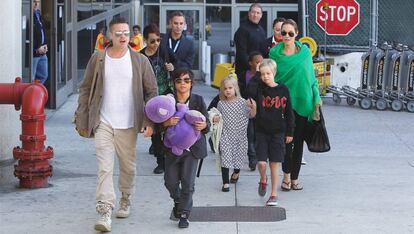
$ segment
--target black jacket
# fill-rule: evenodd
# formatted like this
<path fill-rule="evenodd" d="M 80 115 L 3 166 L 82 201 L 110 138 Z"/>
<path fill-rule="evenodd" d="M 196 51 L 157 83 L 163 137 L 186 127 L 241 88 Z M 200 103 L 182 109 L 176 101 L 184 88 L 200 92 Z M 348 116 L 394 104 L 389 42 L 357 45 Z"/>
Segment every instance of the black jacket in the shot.
<path fill-rule="evenodd" d="M 47 36 L 44 30 L 44 25 L 43 20 L 41 15 L 40 14 L 40 19 L 41 23 L 39 23 L 33 11 L 33 50 L 33 56 L 35 57 L 42 56 L 36 52 L 36 50 L 46 43 L 46 39 L 44 38 L 45 41 L 42 45 L 42 34 L 41 30 L 43 30 L 44 34 L 45 37 Z"/>
<path fill-rule="evenodd" d="M 193 40 L 183 34 L 179 40 L 180 40 L 179 44 L 176 51 L 174 53 L 177 60 L 175 64 L 176 69 L 177 68 L 184 67 L 192 69 L 194 63 L 195 53 L 194 45 Z M 170 33 L 166 34 L 161 35 L 162 38 L 161 42 L 161 46 L 168 48 L 169 48 L 173 51 L 173 48 L 170 48 L 169 43 L 170 35 Z"/>
<path fill-rule="evenodd" d="M 246 98 L 246 94 L 245 91 L 246 87 L 245 78 L 245 72 L 249 69 L 248 58 L 250 53 L 254 51 L 259 51 L 264 55 L 267 51 L 264 44 L 266 39 L 266 34 L 264 30 L 261 25 L 252 23 L 249 19 L 248 21 L 243 22 L 237 30 L 234 36 L 234 38 L 236 49 L 236 56 L 235 60 L 236 66 L 235 71 L 238 77 L 238 81 L 241 93 L 244 98 Z"/>
<path fill-rule="evenodd" d="M 195 94 L 191 94 L 189 101 L 189 110 L 196 110 L 202 113 L 206 118 L 207 125 L 206 128 L 201 131 L 201 135 L 200 139 L 195 142 L 190 148 L 190 150 L 194 157 L 198 159 L 202 159 L 206 157 L 207 155 L 207 147 L 205 134 L 209 133 L 210 125 L 211 125 L 208 116 L 207 109 L 202 96 Z M 171 149 L 169 149 L 165 147 L 165 149 L 171 152 Z"/>

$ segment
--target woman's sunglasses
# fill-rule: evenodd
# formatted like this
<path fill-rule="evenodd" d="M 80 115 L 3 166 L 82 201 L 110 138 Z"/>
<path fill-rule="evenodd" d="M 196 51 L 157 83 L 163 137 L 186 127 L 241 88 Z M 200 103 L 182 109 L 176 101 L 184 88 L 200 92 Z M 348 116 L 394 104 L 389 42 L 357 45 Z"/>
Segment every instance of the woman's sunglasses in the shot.
<path fill-rule="evenodd" d="M 291 31 L 290 32 L 282 31 L 281 34 L 283 36 L 289 35 L 290 37 L 294 37 L 295 35 L 295 33 Z"/>
<path fill-rule="evenodd" d="M 183 83 L 183 82 L 187 84 L 191 83 L 191 79 L 189 78 L 186 78 L 182 79 L 176 79 L 173 81 L 177 84 Z"/>
<path fill-rule="evenodd" d="M 150 44 L 154 44 L 156 42 L 160 43 L 161 39 L 159 37 L 158 39 L 154 39 L 149 41 Z"/>

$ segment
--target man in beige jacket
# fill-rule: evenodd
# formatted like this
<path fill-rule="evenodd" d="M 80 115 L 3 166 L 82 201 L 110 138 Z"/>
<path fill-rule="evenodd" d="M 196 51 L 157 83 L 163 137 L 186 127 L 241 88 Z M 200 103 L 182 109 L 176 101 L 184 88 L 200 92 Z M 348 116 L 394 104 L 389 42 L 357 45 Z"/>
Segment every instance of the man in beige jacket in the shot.
<path fill-rule="evenodd" d="M 145 56 L 132 50 L 128 45 L 129 41 L 129 26 L 125 18 L 115 18 L 109 23 L 111 44 L 106 48 L 105 52 L 98 52 L 92 55 L 87 66 L 83 82 L 80 88 L 79 103 L 77 113 L 89 112 L 88 129 L 82 129 L 87 132 L 87 136 L 95 136 L 96 155 L 98 163 L 98 182 L 96 192 L 96 209 L 100 216 L 94 227 L 99 231 L 111 231 L 111 214 L 116 202 L 113 180 L 114 154 L 119 158 L 119 189 L 122 194 L 116 216 L 120 218 L 127 218 L 130 213 L 130 197 L 134 190 L 134 182 L 136 170 L 136 157 L 135 152 L 138 132 L 143 131 L 146 138 L 152 135 L 152 124 L 144 114 L 144 103 L 157 94 L 157 86 L 155 77 L 149 61 Z M 96 66 L 99 66 L 95 86 L 88 107 L 88 102 Z"/>

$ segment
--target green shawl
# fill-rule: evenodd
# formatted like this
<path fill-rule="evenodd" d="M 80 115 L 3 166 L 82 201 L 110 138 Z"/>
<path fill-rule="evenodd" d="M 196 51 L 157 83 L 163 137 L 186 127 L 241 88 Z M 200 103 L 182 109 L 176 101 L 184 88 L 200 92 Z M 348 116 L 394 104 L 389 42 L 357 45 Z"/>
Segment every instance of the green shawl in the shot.
<path fill-rule="evenodd" d="M 292 108 L 301 116 L 311 118 L 316 104 L 321 102 L 319 94 L 318 83 L 315 76 L 312 58 L 309 48 L 296 40 L 295 45 L 300 49 L 297 53 L 287 56 L 284 53 L 284 42 L 279 43 L 270 50 L 269 57 L 277 63 L 277 71 L 275 77 L 275 82 L 285 84 L 288 88 L 290 93 Z"/>

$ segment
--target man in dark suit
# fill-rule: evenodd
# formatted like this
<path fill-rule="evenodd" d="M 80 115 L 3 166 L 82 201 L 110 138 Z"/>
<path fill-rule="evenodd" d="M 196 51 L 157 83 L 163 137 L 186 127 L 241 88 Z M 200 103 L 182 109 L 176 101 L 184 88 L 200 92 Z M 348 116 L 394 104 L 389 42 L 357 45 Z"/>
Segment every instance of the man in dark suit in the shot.
<path fill-rule="evenodd" d="M 40 5 L 41 1 L 39 0 L 33 0 L 33 47 L 32 72 L 32 80 L 39 80 L 43 84 L 47 80 L 48 76 L 48 56 L 47 58 L 48 47 L 45 41 L 45 35 L 44 26 L 42 18 L 40 9 Z"/>
<path fill-rule="evenodd" d="M 174 11 L 170 16 L 170 30 L 167 34 L 163 35 L 162 42 L 163 46 L 170 48 L 175 54 L 177 59 L 177 63 L 175 65 L 176 68 L 184 67 L 192 70 L 195 56 L 194 41 L 183 34 L 184 27 L 186 23 L 185 21 L 185 17 L 183 13 L 179 11 Z"/>
<path fill-rule="evenodd" d="M 194 124 L 194 128 L 201 131 L 201 137 L 190 148 L 186 150 L 180 155 L 175 155 L 170 149 L 166 149 L 165 168 L 164 178 L 166 187 L 169 192 L 170 196 L 174 201 L 174 205 L 171 218 L 179 221 L 178 228 L 187 228 L 189 225 L 188 218 L 192 209 L 193 202 L 192 197 L 194 192 L 196 172 L 199 159 L 203 159 L 207 156 L 206 139 L 205 135 L 209 130 L 210 124 L 208 120 L 208 116 L 205 103 L 202 97 L 191 92 L 192 88 L 194 75 L 190 69 L 186 68 L 178 68 L 173 73 L 172 77 L 174 81 L 174 94 L 177 103 L 187 104 L 190 110 L 196 110 L 200 112 L 206 117 L 206 121 L 199 121 Z M 161 124 L 166 128 L 175 125 L 179 122 L 179 117 L 173 117 Z"/>

